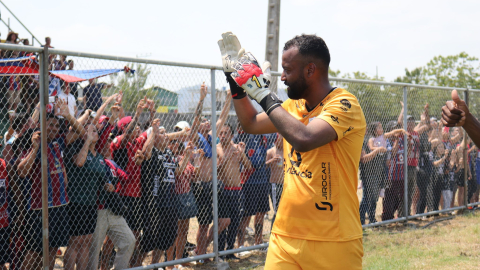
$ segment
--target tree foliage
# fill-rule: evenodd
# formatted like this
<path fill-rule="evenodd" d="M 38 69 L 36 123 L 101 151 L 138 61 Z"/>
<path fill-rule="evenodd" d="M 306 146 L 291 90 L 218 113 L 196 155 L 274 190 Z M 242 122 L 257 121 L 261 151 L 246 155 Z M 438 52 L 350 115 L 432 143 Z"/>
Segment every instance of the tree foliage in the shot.
<path fill-rule="evenodd" d="M 133 70 L 135 70 L 135 74 L 125 73 L 118 73 L 110 75 L 111 81 L 115 82 L 114 87 L 109 88 L 105 89 L 103 95 L 105 96 L 109 96 L 120 91 L 124 92 L 123 93 L 123 100 L 122 105 L 126 113 L 130 113 L 134 112 L 138 103 L 140 99 L 146 97 L 155 101 L 156 97 L 155 92 L 150 90 L 153 88 L 145 89 L 145 88 L 148 77 L 151 72 L 147 66 L 148 65 L 134 64 L 129 64 L 128 67 Z"/>

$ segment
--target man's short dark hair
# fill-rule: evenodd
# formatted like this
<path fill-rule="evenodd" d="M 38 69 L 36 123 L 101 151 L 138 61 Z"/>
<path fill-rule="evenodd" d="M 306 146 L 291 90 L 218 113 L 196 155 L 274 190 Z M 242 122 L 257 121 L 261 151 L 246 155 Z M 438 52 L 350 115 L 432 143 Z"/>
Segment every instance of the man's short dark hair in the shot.
<path fill-rule="evenodd" d="M 320 60 L 328 67 L 330 62 L 330 56 L 328 47 L 323 39 L 315 35 L 309 35 L 304 34 L 296 36 L 292 39 L 286 42 L 283 51 L 287 51 L 289 49 L 293 47 L 298 47 L 299 52 L 302 56 L 311 57 Z"/>

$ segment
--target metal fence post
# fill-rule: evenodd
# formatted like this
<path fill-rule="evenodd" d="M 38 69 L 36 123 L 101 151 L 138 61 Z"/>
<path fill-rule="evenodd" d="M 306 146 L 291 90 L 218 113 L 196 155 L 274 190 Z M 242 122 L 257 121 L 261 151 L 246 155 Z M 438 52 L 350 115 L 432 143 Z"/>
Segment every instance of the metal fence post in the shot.
<path fill-rule="evenodd" d="M 405 133 L 404 136 L 404 156 L 403 154 L 404 160 L 404 209 L 405 221 L 408 221 L 408 208 L 409 204 L 408 199 L 408 149 L 408 137 Z M 407 88 L 405 85 L 403 88 L 403 98 L 404 108 L 403 123 L 403 127 L 406 131 L 407 129 L 407 113 L 408 109 L 407 96 Z"/>
<path fill-rule="evenodd" d="M 218 198 L 217 163 L 216 140 L 217 136 L 216 123 L 216 100 L 215 77 L 215 69 L 211 69 L 211 92 L 210 90 L 211 98 L 211 108 L 212 142 L 212 179 L 213 201 L 213 209 L 214 213 L 213 228 L 214 228 L 213 235 L 214 233 L 213 245 L 215 256 L 215 260 L 218 265 L 219 261 L 218 238 Z"/>
<path fill-rule="evenodd" d="M 42 190 L 42 236 L 43 258 L 43 270 L 49 270 L 49 242 L 48 235 L 49 237 L 48 224 L 48 184 L 47 151 L 47 147 L 46 114 L 46 106 L 48 102 L 48 96 L 49 78 L 48 69 L 49 57 L 48 48 L 44 47 L 43 51 L 40 55 L 40 120 L 41 142 L 41 168 Z"/>
<path fill-rule="evenodd" d="M 467 137 L 466 131 L 464 131 L 463 134 L 463 138 L 465 145 L 465 149 L 464 147 L 463 152 L 464 174 L 464 205 L 467 209 L 468 201 L 469 201 L 468 194 L 468 173 L 467 173 L 469 168 L 468 157 L 468 152 Z M 467 89 L 464 93 L 464 99 L 468 107 L 469 103 L 469 96 L 468 87 Z M 473 181 L 477 181 L 474 179 L 470 180 Z"/>

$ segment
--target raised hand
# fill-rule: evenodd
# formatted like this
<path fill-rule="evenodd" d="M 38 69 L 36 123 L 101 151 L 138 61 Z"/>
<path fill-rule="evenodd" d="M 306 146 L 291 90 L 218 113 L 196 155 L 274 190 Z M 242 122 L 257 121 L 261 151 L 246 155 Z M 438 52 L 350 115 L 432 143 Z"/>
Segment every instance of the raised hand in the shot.
<path fill-rule="evenodd" d="M 141 150 L 137 150 L 136 154 L 135 152 L 135 158 L 134 156 L 136 164 L 140 164 L 144 161 L 145 157 L 142 151 Z"/>
<path fill-rule="evenodd" d="M 144 99 L 141 99 L 138 104 L 137 107 L 136 112 L 137 114 L 141 114 L 142 113 L 144 109 L 148 107 L 147 101 L 148 101 L 147 97 L 145 95 Z"/>
<path fill-rule="evenodd" d="M 263 72 L 257 60 L 251 53 L 248 52 L 243 54 L 233 66 L 235 70 L 231 75 L 231 76 L 239 86 L 243 88 L 249 95 L 259 103 L 267 114 L 272 110 L 280 105 L 282 102 L 276 95 L 272 94 L 268 88 L 270 82 L 266 76 L 264 76 Z M 269 94 L 271 98 L 264 100 Z M 268 71 L 268 64 L 267 66 L 266 65 Z M 263 101 L 267 104 L 261 102 Z"/>
<path fill-rule="evenodd" d="M 117 119 L 119 118 L 120 111 L 120 107 L 119 105 L 115 105 L 111 107 L 111 111 L 112 117 L 110 118 Z"/>
<path fill-rule="evenodd" d="M 158 134 L 161 121 L 159 120 L 161 119 L 156 118 L 158 119 L 154 119 L 151 125 L 152 127 L 152 131 L 154 134 Z"/>
<path fill-rule="evenodd" d="M 150 112 L 155 112 L 155 102 L 153 100 L 147 99 L 147 107 Z"/>
<path fill-rule="evenodd" d="M 61 116 L 65 118 L 69 115 L 69 109 L 67 104 L 64 100 L 60 99 L 59 98 L 55 105 L 55 116 Z"/>
<path fill-rule="evenodd" d="M 241 152 L 245 152 L 246 146 L 244 142 L 239 142 L 238 145 L 238 147 Z"/>
<path fill-rule="evenodd" d="M 465 102 L 466 101 L 461 100 L 456 90 L 453 90 L 451 95 L 453 100 L 447 101 L 445 106 L 442 107 L 442 116 L 441 123 L 447 127 L 462 126 L 465 124 L 466 117 L 469 113 L 469 110 Z"/>
<path fill-rule="evenodd" d="M 113 102 L 111 101 L 115 101 L 117 98 L 119 94 L 117 93 L 114 94 L 107 98 L 106 102 L 107 104 Z"/>
<path fill-rule="evenodd" d="M 104 190 L 108 192 L 114 192 L 115 190 L 115 186 L 114 188 L 113 184 L 109 183 L 106 183 L 104 186 Z"/>
<path fill-rule="evenodd" d="M 123 92 L 124 91 L 120 90 L 115 100 L 115 103 L 121 104 L 122 102 L 123 96 Z"/>
<path fill-rule="evenodd" d="M 222 63 L 223 69 L 225 73 L 230 72 L 234 72 L 233 65 L 237 59 L 240 51 L 241 52 L 240 56 L 243 55 L 244 49 L 242 48 L 238 39 L 232 32 L 226 32 L 222 34 L 222 38 L 217 42 L 219 46 L 222 58 Z"/>
<path fill-rule="evenodd" d="M 40 145 L 41 137 L 40 138 L 41 134 L 40 131 L 38 131 L 33 133 L 31 141 L 32 141 L 32 146 L 34 149 L 38 149 Z"/>
<path fill-rule="evenodd" d="M 186 149 L 185 147 L 185 152 L 187 153 L 191 153 L 194 149 L 195 147 L 193 143 L 194 142 L 189 141 L 187 144 Z"/>
<path fill-rule="evenodd" d="M 200 89 L 200 99 L 203 100 L 206 96 L 208 92 L 208 88 L 205 84 L 205 82 L 203 82 Z"/>
<path fill-rule="evenodd" d="M 236 99 L 240 99 L 246 96 L 245 90 L 236 83 L 230 75 L 234 71 L 233 66 L 239 56 L 242 56 L 245 50 L 242 48 L 238 39 L 234 34 L 230 32 L 222 33 L 222 38 L 218 42 L 222 58 L 222 64 L 225 76 L 230 86 L 232 98 Z"/>

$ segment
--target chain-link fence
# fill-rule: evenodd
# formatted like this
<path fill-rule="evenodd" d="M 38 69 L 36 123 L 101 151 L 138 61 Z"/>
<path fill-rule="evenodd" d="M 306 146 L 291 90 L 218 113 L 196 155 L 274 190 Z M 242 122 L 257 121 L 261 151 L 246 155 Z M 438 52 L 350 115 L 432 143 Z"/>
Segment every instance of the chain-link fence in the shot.
<path fill-rule="evenodd" d="M 0 188 L 2 211 L 0 251 L 2 263 L 10 263 L 10 269 L 36 269 L 47 261 L 56 269 L 122 269 L 146 266 L 140 269 L 149 269 L 191 262 L 197 265 L 207 263 L 211 258 L 238 259 L 244 252 L 255 249 L 265 250 L 282 192 L 284 167 L 282 138 L 276 134 L 253 135 L 244 133 L 238 124 L 223 73 L 219 67 L 109 56 L 41 48 L 0 44 L 0 90 L 3 94 L 0 109 L 0 130 L 3 135 Z M 332 84 L 346 89 L 358 97 L 368 124 L 361 158 L 358 189 L 360 220 L 367 227 L 465 208 L 465 204 L 478 202 L 476 161 L 478 151 L 459 128 L 446 129 L 439 123 L 441 108 L 450 97 L 451 89 L 445 88 L 332 78 Z M 469 99 L 472 112 L 478 116 L 480 100 L 476 91 L 471 90 Z M 278 89 L 279 98 L 287 99 L 285 89 Z"/>

